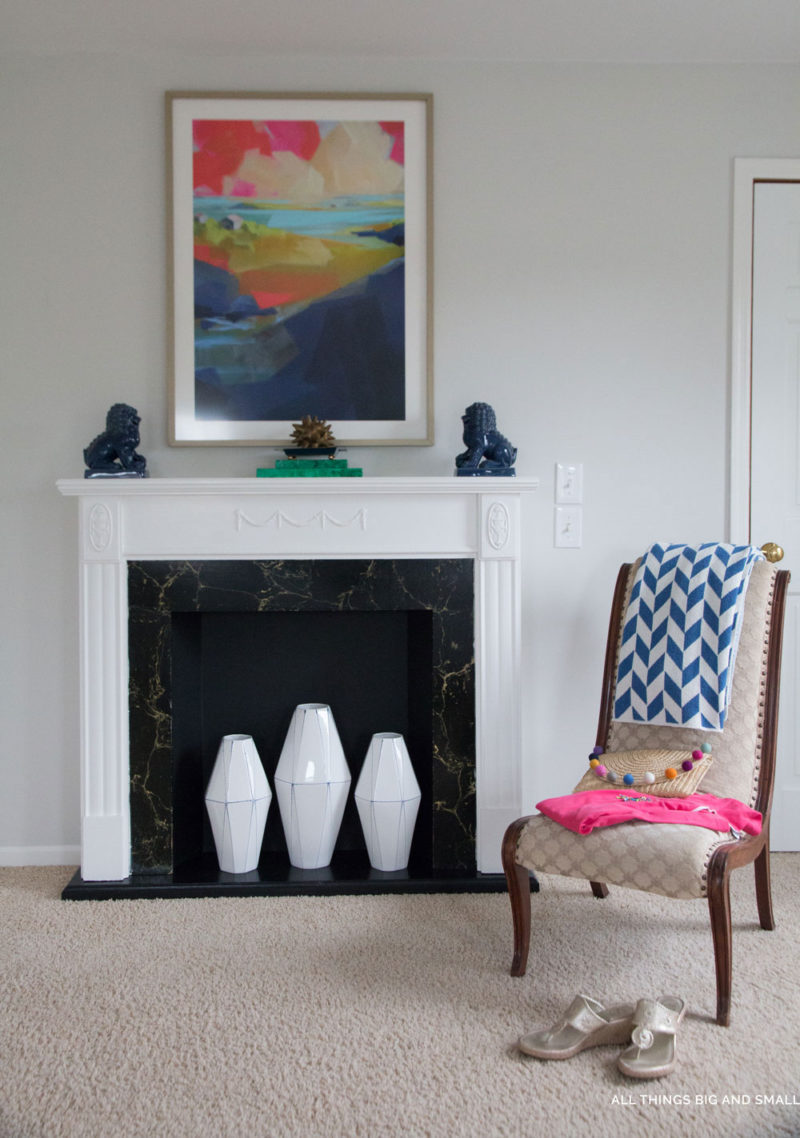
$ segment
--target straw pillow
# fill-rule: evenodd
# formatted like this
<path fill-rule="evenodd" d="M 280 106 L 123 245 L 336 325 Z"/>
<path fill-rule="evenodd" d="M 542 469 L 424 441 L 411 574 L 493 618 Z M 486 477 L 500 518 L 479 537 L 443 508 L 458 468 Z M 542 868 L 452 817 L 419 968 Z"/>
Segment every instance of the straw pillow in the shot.
<path fill-rule="evenodd" d="M 711 753 L 698 748 L 694 750 L 641 750 L 605 753 L 595 752 L 590 758 L 590 768 L 575 787 L 573 793 L 600 789 L 605 787 L 632 788 L 663 797 L 685 797 L 695 792 L 712 763 Z"/>

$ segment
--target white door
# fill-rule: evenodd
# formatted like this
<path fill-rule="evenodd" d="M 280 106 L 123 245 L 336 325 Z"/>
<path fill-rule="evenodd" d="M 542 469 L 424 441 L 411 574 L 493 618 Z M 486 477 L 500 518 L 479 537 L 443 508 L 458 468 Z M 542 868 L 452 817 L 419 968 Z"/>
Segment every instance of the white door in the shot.
<path fill-rule="evenodd" d="M 800 850 L 800 633 L 800 181 L 775 182 L 763 181 L 753 184 L 752 270 L 750 540 L 756 545 L 774 541 L 786 551 L 779 567 L 791 570 L 793 576 L 787 600 L 776 779 L 772 813 L 771 848 L 775 850 Z"/>

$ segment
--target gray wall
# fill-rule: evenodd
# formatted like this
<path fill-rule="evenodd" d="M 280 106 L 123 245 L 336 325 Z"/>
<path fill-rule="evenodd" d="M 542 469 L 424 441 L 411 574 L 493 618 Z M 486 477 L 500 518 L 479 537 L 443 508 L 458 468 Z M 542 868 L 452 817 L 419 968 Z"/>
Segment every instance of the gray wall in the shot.
<path fill-rule="evenodd" d="M 57 495 L 55 479 L 82 474 L 81 449 L 98 430 L 112 401 L 130 401 L 142 413 L 142 448 L 153 476 L 249 476 L 266 454 L 255 448 L 170 448 L 167 443 L 165 195 L 163 97 L 164 90 L 431 91 L 435 98 L 435 415 L 435 448 L 377 448 L 352 453 L 370 474 L 449 474 L 460 443 L 460 413 L 475 398 L 493 402 L 501 427 L 519 447 L 518 473 L 542 478 L 541 489 L 526 511 L 524 634 L 526 809 L 546 795 L 567 791 L 580 774 L 594 734 L 608 608 L 617 565 L 654 541 L 726 538 L 732 161 L 735 156 L 787 157 L 800 155 L 800 69 L 791 66 L 545 65 L 471 62 L 192 56 L 163 54 L 10 54 L 0 60 L 2 223 L 2 571 L 3 640 L 0 862 L 75 861 L 79 834 L 76 504 Z M 557 460 L 585 463 L 584 545 L 580 550 L 553 549 L 553 474 Z"/>

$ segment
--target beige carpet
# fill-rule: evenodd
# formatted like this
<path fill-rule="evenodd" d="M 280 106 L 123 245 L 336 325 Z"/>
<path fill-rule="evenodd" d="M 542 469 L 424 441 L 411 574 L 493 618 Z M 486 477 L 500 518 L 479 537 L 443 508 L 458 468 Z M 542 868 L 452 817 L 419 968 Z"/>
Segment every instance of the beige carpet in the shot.
<path fill-rule="evenodd" d="M 506 895 L 62 902 L 58 895 L 71 869 L 0 869 L 0 1133 L 3 1138 L 230 1138 L 432 1136 L 569 1138 L 586 1135 L 800 1135 L 800 996 L 798 990 L 800 855 L 783 854 L 772 862 L 778 930 L 766 934 L 757 925 L 751 870 L 734 875 L 734 1010 L 731 1028 L 716 1027 L 712 948 L 705 902 L 673 902 L 619 889 L 597 902 L 581 883 L 547 877 L 534 903 L 534 944 L 528 976 L 518 981 L 507 975 L 512 940 Z M 679 1066 L 667 1079 L 644 1083 L 624 1078 L 614 1066 L 618 1048 L 600 1047 L 558 1064 L 522 1057 L 513 1046 L 519 1033 L 551 1021 L 578 990 L 612 1001 L 673 992 L 685 998 L 689 1009 L 678 1036 Z"/>

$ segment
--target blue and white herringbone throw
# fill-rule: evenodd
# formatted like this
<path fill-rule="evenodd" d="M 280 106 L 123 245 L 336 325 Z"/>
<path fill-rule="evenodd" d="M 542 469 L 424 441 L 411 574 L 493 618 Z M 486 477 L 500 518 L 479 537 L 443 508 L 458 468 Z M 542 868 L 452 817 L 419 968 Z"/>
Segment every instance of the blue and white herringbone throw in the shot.
<path fill-rule="evenodd" d="M 743 602 L 753 563 L 764 556 L 756 547 L 707 543 L 694 547 L 679 544 L 653 545 L 644 555 L 636 575 L 624 620 L 615 691 L 614 718 L 621 721 L 683 726 L 721 731 L 725 720 L 741 623 Z"/>

